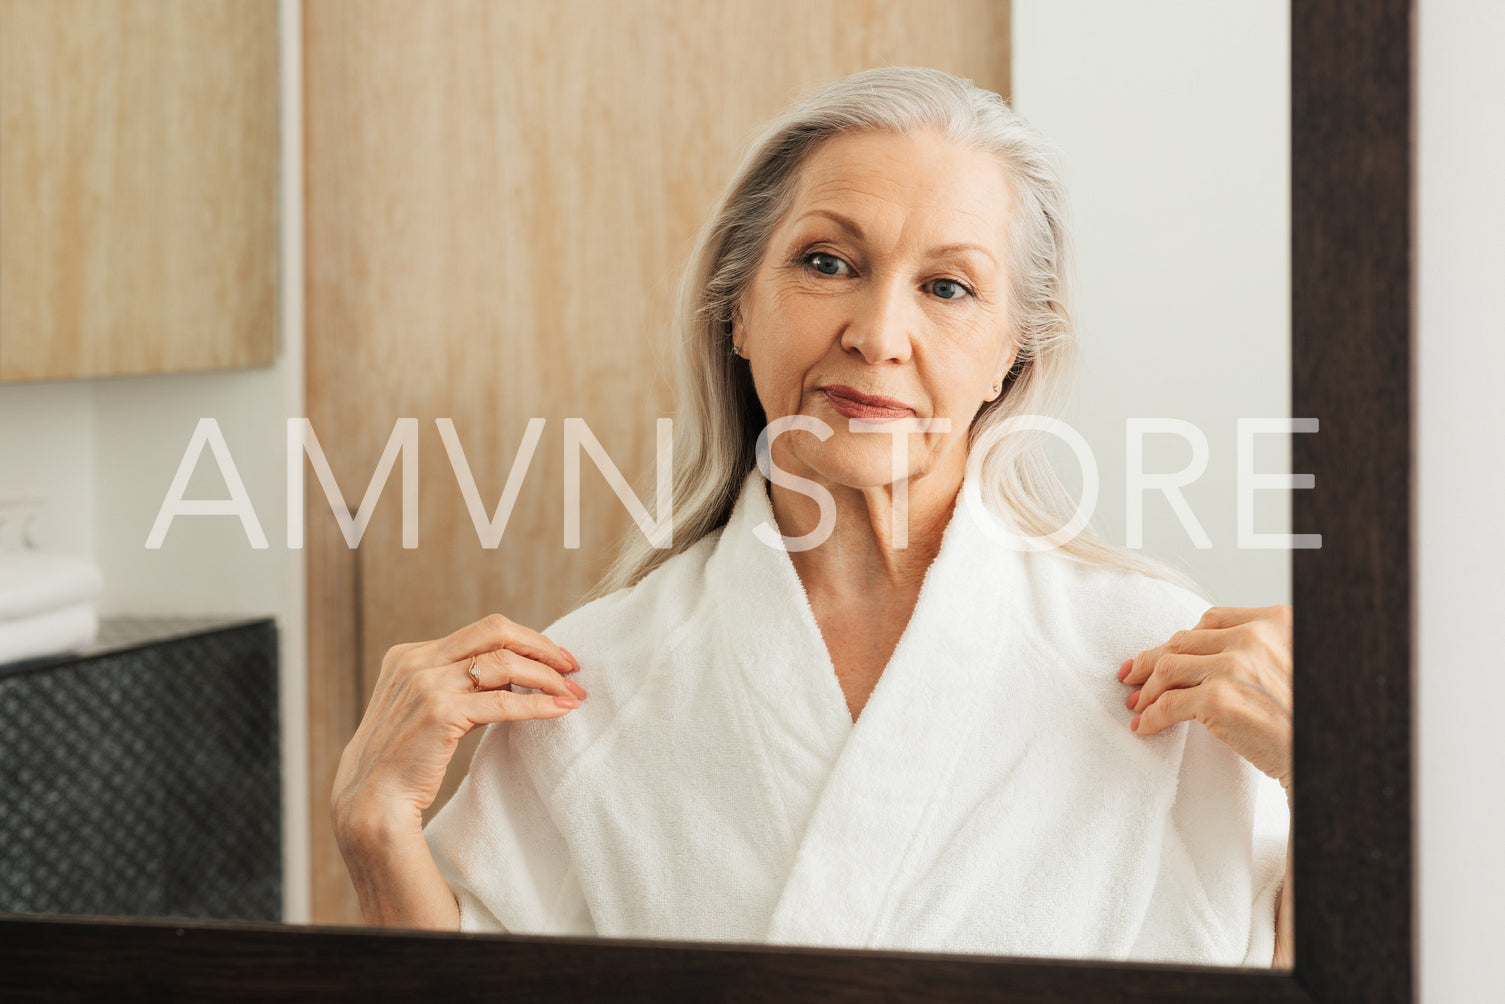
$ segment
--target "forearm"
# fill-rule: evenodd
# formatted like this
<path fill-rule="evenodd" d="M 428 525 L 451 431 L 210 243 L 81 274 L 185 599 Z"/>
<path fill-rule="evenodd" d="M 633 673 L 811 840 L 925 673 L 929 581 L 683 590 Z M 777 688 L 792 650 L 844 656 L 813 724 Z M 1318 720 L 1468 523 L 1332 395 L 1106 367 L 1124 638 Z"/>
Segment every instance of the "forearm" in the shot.
<path fill-rule="evenodd" d="M 366 923 L 372 926 L 458 931 L 460 927 L 459 907 L 454 895 L 440 872 L 426 843 L 419 822 L 400 825 L 381 822 L 347 825 L 339 835 L 340 848 L 356 890 Z"/>

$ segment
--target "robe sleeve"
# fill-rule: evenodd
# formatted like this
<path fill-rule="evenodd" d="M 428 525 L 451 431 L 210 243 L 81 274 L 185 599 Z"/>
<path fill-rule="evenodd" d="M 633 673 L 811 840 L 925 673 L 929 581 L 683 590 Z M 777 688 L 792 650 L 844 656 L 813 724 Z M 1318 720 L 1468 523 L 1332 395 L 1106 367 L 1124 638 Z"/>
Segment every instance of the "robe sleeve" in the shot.
<path fill-rule="evenodd" d="M 487 726 L 466 776 L 452 797 L 426 825 L 424 836 L 439 869 L 458 900 L 461 931 L 476 932 L 592 936 L 596 934 L 584 895 L 563 840 L 518 756 L 506 723 Z"/>
<path fill-rule="evenodd" d="M 1250 944 L 1243 965 L 1266 968 L 1271 965 L 1274 951 L 1277 899 L 1283 885 L 1287 860 L 1291 819 L 1285 793 L 1279 782 L 1260 773 L 1251 766 L 1249 770 L 1256 774 L 1257 798 L 1253 831 L 1252 856 L 1252 888 L 1254 893 Z"/>
<path fill-rule="evenodd" d="M 1188 731 L 1179 787 L 1171 820 L 1192 861 L 1203 896 L 1191 898 L 1207 911 L 1192 909 L 1181 922 L 1189 927 L 1182 935 L 1205 945 L 1212 964 L 1269 967 L 1273 960 L 1276 918 L 1275 903 L 1284 875 L 1290 818 L 1283 789 L 1206 730 L 1199 722 L 1191 722 Z"/>
<path fill-rule="evenodd" d="M 1274 950 L 1277 896 L 1284 880 L 1291 818 L 1283 788 L 1215 737 L 1200 722 L 1190 722 L 1171 822 L 1187 849 L 1202 887 L 1203 916 L 1186 918 L 1188 945 L 1196 942 L 1216 955 L 1213 964 L 1271 967 Z M 1155 588 L 1169 594 L 1162 602 L 1175 613 L 1176 626 L 1191 628 L 1210 605 L 1206 598 L 1181 588 L 1155 583 Z M 1156 632 L 1163 641 L 1171 632 L 1162 628 Z"/>

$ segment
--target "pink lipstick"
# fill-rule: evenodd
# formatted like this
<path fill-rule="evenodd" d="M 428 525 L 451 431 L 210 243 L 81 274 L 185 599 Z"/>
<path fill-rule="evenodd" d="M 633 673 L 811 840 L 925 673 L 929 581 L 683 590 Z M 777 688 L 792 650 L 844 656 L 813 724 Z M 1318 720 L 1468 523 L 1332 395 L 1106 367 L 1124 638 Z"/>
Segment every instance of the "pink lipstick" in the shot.
<path fill-rule="evenodd" d="M 867 421 L 887 421 L 914 415 L 913 409 L 896 399 L 864 394 L 846 385 L 829 385 L 818 389 L 834 409 L 845 417 Z"/>

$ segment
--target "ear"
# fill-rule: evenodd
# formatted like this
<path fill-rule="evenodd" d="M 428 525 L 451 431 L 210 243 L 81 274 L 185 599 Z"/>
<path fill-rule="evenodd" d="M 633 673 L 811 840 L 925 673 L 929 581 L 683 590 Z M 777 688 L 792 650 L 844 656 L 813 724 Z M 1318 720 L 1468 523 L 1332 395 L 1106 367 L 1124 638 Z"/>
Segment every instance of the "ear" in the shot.
<path fill-rule="evenodd" d="M 740 331 L 742 327 L 740 304 L 733 307 L 731 316 L 725 324 L 725 337 L 729 348 L 733 355 L 745 359 L 747 358 L 745 352 L 740 343 Z"/>
<path fill-rule="evenodd" d="M 999 369 L 995 372 L 989 390 L 984 399 L 987 402 L 992 402 L 1002 396 L 1005 380 L 1012 371 L 1014 363 L 1018 356 L 1018 348 L 1013 348 L 1002 362 Z"/>

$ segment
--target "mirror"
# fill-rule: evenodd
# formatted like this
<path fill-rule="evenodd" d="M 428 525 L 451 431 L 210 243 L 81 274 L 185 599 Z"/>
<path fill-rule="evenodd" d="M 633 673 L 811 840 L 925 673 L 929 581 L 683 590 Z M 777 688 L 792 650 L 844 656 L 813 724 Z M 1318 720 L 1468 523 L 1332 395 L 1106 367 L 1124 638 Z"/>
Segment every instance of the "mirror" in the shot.
<path fill-rule="evenodd" d="M 371 468 L 370 459 L 380 452 L 380 444 L 390 430 L 390 425 L 375 436 L 374 445 L 369 442 L 353 444 L 347 456 L 356 455 L 354 459 L 345 461 L 349 466 L 347 470 L 341 471 L 338 466 L 339 462 L 335 460 L 336 471 L 339 481 L 342 486 L 354 485 L 359 486 L 365 479 Z M 372 523 L 370 530 L 373 536 L 373 542 L 380 539 L 383 533 L 394 541 L 399 537 L 400 527 L 396 520 L 390 521 L 390 525 L 384 525 L 379 518 Z M 1263 470 L 1277 471 L 1284 470 L 1294 470 L 1303 471 L 1313 469 L 1295 462 L 1287 465 L 1270 460 L 1268 468 L 1264 465 L 1268 458 L 1262 455 L 1259 468 Z M 620 463 L 624 469 L 629 469 L 630 461 L 626 459 L 633 456 L 634 447 L 625 447 L 625 446 L 607 450 L 615 457 L 620 457 L 624 458 Z M 329 276 L 320 276 L 318 263 L 309 260 L 310 291 L 316 290 L 321 279 L 328 280 Z M 1086 214 L 1081 197 L 1075 198 L 1076 214 L 1079 234 L 1083 233 L 1083 229 L 1086 225 Z M 1022 25 L 1021 16 L 1022 5 L 1015 5 L 1014 15 L 1015 19 L 1014 26 L 1016 53 L 1020 44 L 1018 33 Z M 1273 517 L 1267 525 L 1260 514 L 1256 514 L 1256 523 L 1263 529 L 1268 528 L 1276 528 L 1279 514 L 1272 514 L 1267 512 L 1262 516 Z M 493 498 L 500 494 L 500 476 L 497 471 L 492 473 L 498 475 L 498 483 L 487 486 L 482 491 L 482 496 Z M 1086 272 L 1087 263 L 1090 259 L 1088 249 L 1084 248 L 1083 261 L 1083 295 L 1086 296 L 1086 290 L 1090 288 L 1089 278 Z M 390 364 L 391 360 L 374 359 L 370 360 L 364 359 L 357 355 L 352 361 L 359 365 L 374 365 L 381 362 Z M 1031 112 L 1027 104 L 1027 92 L 1021 94 L 1015 99 L 1019 101 L 1021 111 L 1030 116 Z M 620 360 L 608 356 L 606 360 L 598 365 L 608 368 L 619 364 Z M 1063 135 L 1054 137 L 1065 146 L 1066 152 L 1070 154 L 1069 140 Z M 1174 458 L 1169 458 L 1166 466 L 1174 470 L 1182 462 Z M 1147 529 L 1147 549 L 1154 551 L 1153 537 L 1149 537 Z M 310 30 L 309 37 L 304 40 L 310 44 L 315 44 L 314 32 Z M 1092 347 L 1089 343 L 1086 347 L 1085 356 L 1090 360 L 1092 353 Z M 377 92 L 376 96 L 380 97 L 380 86 L 378 82 L 370 84 Z M 1040 125 L 1043 131 L 1050 132 L 1050 126 L 1041 120 Z M 317 132 L 310 132 L 310 146 L 317 142 L 313 137 L 318 136 Z M 311 28 L 316 22 L 316 18 L 312 17 L 305 22 Z M 505 452 L 501 450 L 491 450 L 492 454 L 506 456 Z M 312 549 L 312 540 L 311 538 L 310 551 L 310 562 L 316 559 Z M 1329 533 L 1340 533 L 1344 530 L 1327 531 L 1327 526 L 1322 526 L 1323 530 Z M 1110 452 L 1105 449 L 1099 455 L 1103 457 L 1109 456 Z M 1325 546 L 1331 546 L 1331 538 L 1325 538 Z M 310 5 L 310 13 L 317 10 L 316 5 Z M 1105 441 L 1112 442 L 1115 436 L 1105 437 Z M 499 433 L 499 438 L 505 441 L 507 435 Z M 429 451 L 429 455 L 439 452 L 431 447 Z M 434 480 L 425 474 L 425 483 Z M 369 671 L 369 664 L 370 654 L 366 653 L 368 666 L 366 671 Z M 1073 184 L 1075 180 L 1068 176 L 1068 184 Z M 346 491 L 359 491 L 358 487 L 353 489 L 347 487 Z M 646 464 L 638 466 L 638 470 L 646 469 Z M 1391 677 L 1392 681 L 1397 676 L 1404 676 L 1403 672 Z M 310 318 L 311 325 L 310 330 L 314 330 L 312 323 L 313 318 L 311 313 Z M 1213 517 L 1209 515 L 1207 519 L 1210 525 Z M 514 442 L 517 430 L 513 428 Z M 1282 242 L 1275 240 L 1273 244 L 1278 245 Z M 1281 414 L 1277 410 L 1269 414 Z M 318 630 L 312 624 L 310 630 Z M 204 494 L 213 494 L 211 485 L 211 490 Z M 588 365 L 577 362 L 573 365 Z M 761 117 L 766 117 L 768 113 L 764 112 Z M 177 440 L 181 441 L 183 437 L 179 435 Z M 1320 771 L 1314 776 L 1321 777 Z M 1104 317 L 1111 316 L 1106 314 L 1099 314 Z M 1300 649 L 1300 641 L 1298 637 L 1298 649 Z M 602 536 L 610 536 L 603 532 Z M 1107 341 L 1106 336 L 1101 341 Z M 1302 697 L 1305 701 L 1305 691 Z M 1100 312 L 1105 308 L 1099 307 Z M 1147 459 L 1154 460 L 1153 456 Z M 309 531 L 312 535 L 312 526 Z M 1072 192 L 1075 196 L 1075 188 Z M 1213 511 L 1209 507 L 1208 512 Z M 1297 818 L 1301 818 L 1299 812 Z M 361 553 L 365 554 L 363 548 Z M 1280 313 L 1277 308 L 1276 313 Z M 271 511 L 275 511 L 274 507 Z"/>
<path fill-rule="evenodd" d="M 625 506 L 588 463 L 583 467 L 579 550 L 569 548 L 561 508 L 568 423 L 578 421 L 635 488 L 652 478 L 656 421 L 674 412 L 664 374 L 673 285 L 708 208 L 731 173 L 747 136 L 802 90 L 873 63 L 935 63 L 1016 94 L 1027 117 L 1032 87 L 1044 131 L 1061 143 L 1081 246 L 1082 334 L 1088 374 L 1069 422 L 1083 430 L 1101 467 L 1103 512 L 1123 511 L 1127 419 L 1171 417 L 1203 429 L 1214 460 L 1188 499 L 1220 546 L 1200 553 L 1168 507 L 1150 496 L 1146 549 L 1153 554 L 1174 540 L 1221 582 L 1226 603 L 1259 607 L 1289 599 L 1289 555 L 1237 547 L 1236 418 L 1288 415 L 1286 293 L 1285 16 L 1269 6 L 1102 11 L 1084 22 L 1053 8 L 1016 6 L 1009 22 L 993 3 L 948 6 L 946 17 L 813 19 L 794 5 L 761 9 L 755 26 L 732 6 L 655 20 L 591 7 L 565 42 L 548 16 L 374 20 L 341 7 L 311 8 L 306 43 L 308 417 L 347 506 L 357 505 L 395 430 L 418 454 L 414 548 L 389 488 L 351 556 L 348 535 L 324 517 L 326 487 L 307 488 L 313 696 L 346 731 L 315 738 L 315 748 L 343 749 L 385 651 L 403 642 L 439 637 L 494 610 L 539 629 L 573 609 L 602 572 L 616 540 L 636 530 Z M 1248 307 L 1222 321 L 1242 374 L 1237 382 L 1206 380 L 1207 322 L 1228 295 L 1231 273 Z M 1144 289 L 1164 284 L 1186 246 L 1215 247 L 1172 321 Z M 1173 472 L 1186 465 L 1178 436 L 1150 436 L 1146 471 Z M 311 915 L 350 922 L 359 918 L 349 893 L 340 885 Z M 315 837 L 313 874 L 338 876 L 341 862 L 330 840 Z M 1127 136 L 1117 94 L 1140 95 L 1141 135 Z M 486 527 L 514 476 L 518 481 L 505 532 Z M 335 758 L 328 755 L 311 798 L 334 781 Z M 452 95 L 441 120 L 432 115 L 430 94 Z M 1004 46 L 1019 54 L 1011 75 L 1001 66 Z M 1128 31 L 1143 32 L 1144 45 L 1120 46 Z M 1262 512 L 1261 530 L 1278 531 L 1282 521 Z M 1144 371 L 1134 388 L 1111 376 Z M 1156 156 L 1183 166 L 1156 174 Z M 719 39 L 748 38 L 729 55 Z M 1114 353 L 1150 355 L 1149 367 Z M 1156 150 L 1187 131 L 1197 138 Z M 459 782 L 453 770 L 440 804 Z"/>

